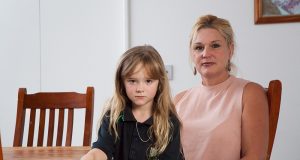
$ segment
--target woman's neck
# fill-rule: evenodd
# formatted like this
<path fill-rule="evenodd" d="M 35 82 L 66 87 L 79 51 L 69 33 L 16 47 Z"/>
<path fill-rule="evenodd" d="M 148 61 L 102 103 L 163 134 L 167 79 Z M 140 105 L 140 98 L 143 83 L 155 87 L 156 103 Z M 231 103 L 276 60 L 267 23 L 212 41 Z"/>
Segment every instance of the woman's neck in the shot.
<path fill-rule="evenodd" d="M 201 77 L 202 79 L 202 84 L 205 86 L 213 86 L 221 83 L 227 80 L 230 76 L 231 75 L 227 73 L 222 75 L 215 77 L 217 76 L 211 77 L 207 77 L 203 76 Z"/>

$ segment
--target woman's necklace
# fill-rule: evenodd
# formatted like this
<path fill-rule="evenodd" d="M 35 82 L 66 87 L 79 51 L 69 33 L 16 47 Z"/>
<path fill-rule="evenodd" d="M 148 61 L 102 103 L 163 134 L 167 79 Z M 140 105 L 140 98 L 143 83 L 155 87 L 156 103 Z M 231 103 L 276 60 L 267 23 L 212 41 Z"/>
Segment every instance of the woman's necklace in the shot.
<path fill-rule="evenodd" d="M 145 143 L 149 141 L 150 139 L 150 138 L 149 136 L 147 140 L 143 140 L 140 135 L 140 132 L 139 134 L 137 123 L 139 122 L 136 122 L 136 128 L 138 136 L 141 141 Z"/>

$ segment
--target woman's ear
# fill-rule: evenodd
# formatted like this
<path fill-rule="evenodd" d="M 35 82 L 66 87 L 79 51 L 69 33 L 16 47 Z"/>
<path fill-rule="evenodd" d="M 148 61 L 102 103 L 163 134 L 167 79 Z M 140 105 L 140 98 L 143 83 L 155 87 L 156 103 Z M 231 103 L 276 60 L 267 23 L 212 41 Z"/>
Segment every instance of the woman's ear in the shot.
<path fill-rule="evenodd" d="M 190 47 L 189 52 L 189 61 L 192 63 L 194 63 L 194 56 L 193 51 Z"/>
<path fill-rule="evenodd" d="M 234 44 L 232 42 L 229 47 L 230 52 L 229 59 L 231 59 L 234 53 Z"/>

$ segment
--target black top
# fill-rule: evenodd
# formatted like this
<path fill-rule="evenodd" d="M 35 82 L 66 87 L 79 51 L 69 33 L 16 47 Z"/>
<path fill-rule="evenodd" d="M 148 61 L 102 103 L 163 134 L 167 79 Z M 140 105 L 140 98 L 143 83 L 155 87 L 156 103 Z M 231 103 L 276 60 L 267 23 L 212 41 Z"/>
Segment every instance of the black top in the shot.
<path fill-rule="evenodd" d="M 109 133 L 108 129 L 109 127 L 109 120 L 110 118 L 107 113 L 106 116 L 103 117 L 101 125 L 98 132 L 98 138 L 96 142 L 94 142 L 92 148 L 97 148 L 102 150 L 107 156 L 109 160 L 147 160 L 149 156 L 149 149 L 153 141 L 152 139 L 148 140 L 149 138 L 147 132 L 149 128 L 153 123 L 152 115 L 149 119 L 142 123 L 137 122 L 133 115 L 130 107 L 125 107 L 125 109 L 122 113 L 119 119 L 118 126 L 118 132 L 119 138 L 115 142 L 115 137 Z M 173 125 L 171 133 L 171 140 L 163 153 L 159 155 L 156 159 L 163 160 L 180 160 L 184 159 L 182 153 L 180 141 L 180 134 L 179 121 L 174 115 L 170 117 L 170 120 Z"/>

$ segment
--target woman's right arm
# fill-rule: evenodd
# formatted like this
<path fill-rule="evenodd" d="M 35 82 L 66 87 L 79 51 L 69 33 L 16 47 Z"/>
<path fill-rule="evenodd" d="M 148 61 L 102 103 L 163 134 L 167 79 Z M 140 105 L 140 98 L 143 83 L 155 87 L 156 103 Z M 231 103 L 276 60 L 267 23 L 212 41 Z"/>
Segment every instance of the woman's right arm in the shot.
<path fill-rule="evenodd" d="M 91 150 L 80 159 L 83 160 L 107 160 L 107 156 L 106 155 L 102 150 L 95 148 Z"/>

